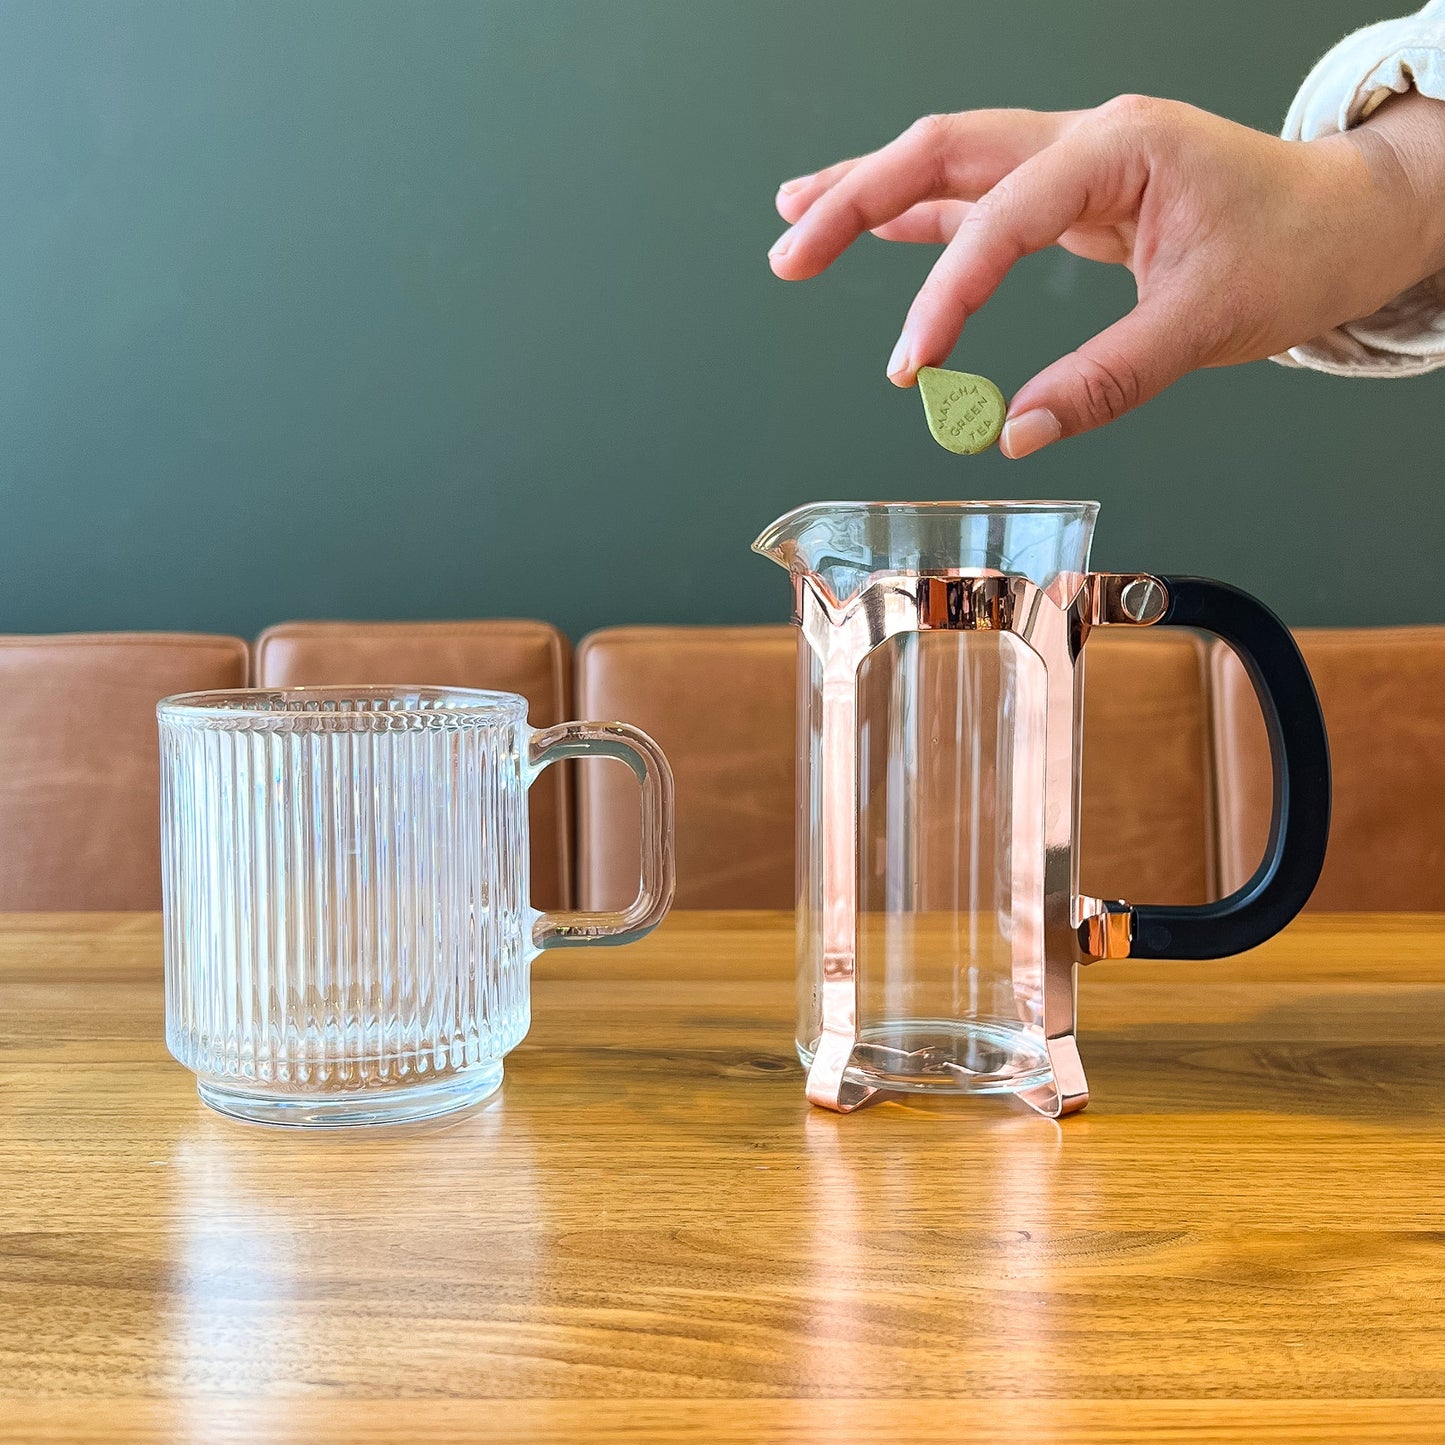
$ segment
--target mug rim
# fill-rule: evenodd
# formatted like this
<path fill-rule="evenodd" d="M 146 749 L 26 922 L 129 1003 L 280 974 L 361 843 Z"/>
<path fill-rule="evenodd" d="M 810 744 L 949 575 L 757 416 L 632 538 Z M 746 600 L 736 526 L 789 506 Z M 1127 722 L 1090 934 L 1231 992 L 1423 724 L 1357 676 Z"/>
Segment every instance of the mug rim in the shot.
<path fill-rule="evenodd" d="M 457 717 L 525 720 L 528 700 L 519 694 L 497 690 L 429 684 L 365 684 L 360 683 L 204 690 L 170 695 L 157 704 L 157 718 L 178 720 L 225 719 L 244 720 L 322 717 L 335 718 L 417 717 L 424 718 Z M 326 708 L 324 703 L 355 700 L 396 701 L 401 704 L 372 710 Z M 267 707 L 258 704 L 277 701 L 316 702 L 316 707 Z M 407 705 L 412 698 L 427 705 Z"/>

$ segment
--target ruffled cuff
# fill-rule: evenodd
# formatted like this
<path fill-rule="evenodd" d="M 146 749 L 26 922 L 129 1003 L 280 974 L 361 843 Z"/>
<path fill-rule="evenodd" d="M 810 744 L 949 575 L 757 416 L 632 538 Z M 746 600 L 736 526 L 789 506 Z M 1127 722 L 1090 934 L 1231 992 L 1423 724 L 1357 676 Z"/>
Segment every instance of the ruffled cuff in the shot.
<path fill-rule="evenodd" d="M 1314 67 L 1291 106 L 1282 133 L 1286 140 L 1310 140 L 1347 130 L 1369 116 L 1389 95 L 1415 89 L 1434 99 L 1445 100 L 1445 0 L 1434 0 L 1416 15 L 1371 25 L 1343 39 Z M 1418 375 L 1445 365 L 1445 273 L 1419 283 L 1369 317 L 1348 323 L 1272 359 L 1284 365 L 1306 367 L 1339 375 L 1390 377 Z"/>

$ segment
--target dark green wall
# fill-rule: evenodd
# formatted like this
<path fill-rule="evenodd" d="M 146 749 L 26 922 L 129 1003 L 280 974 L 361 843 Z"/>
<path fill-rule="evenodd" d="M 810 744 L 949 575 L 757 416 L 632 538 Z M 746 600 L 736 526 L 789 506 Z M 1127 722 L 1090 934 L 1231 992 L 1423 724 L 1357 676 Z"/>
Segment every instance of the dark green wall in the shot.
<path fill-rule="evenodd" d="M 1129 89 L 1177 96 L 1272 130 L 1316 56 L 1346 30 L 1391 12 L 1386 0 L 1008 0 L 475 0 L 3 1 L 0 21 L 0 631 L 181 627 L 249 632 L 283 617 L 537 615 L 579 633 L 619 621 L 784 619 L 784 579 L 746 549 L 753 534 L 783 508 L 822 496 L 1095 496 L 1104 502 L 1096 563 L 1211 572 L 1259 591 L 1297 624 L 1445 620 L 1435 573 L 1444 524 L 1445 378 L 1351 383 L 1259 365 L 1192 378 L 1125 422 L 1022 463 L 949 457 L 928 439 L 915 396 L 887 385 L 882 367 L 930 253 L 868 240 L 822 281 L 785 287 L 766 268 L 778 181 L 886 140 L 922 112 L 980 106 L 1082 107 Z M 954 359 L 1011 389 L 1128 304 L 1130 278 L 1056 253 L 1026 262 L 970 330 Z"/>

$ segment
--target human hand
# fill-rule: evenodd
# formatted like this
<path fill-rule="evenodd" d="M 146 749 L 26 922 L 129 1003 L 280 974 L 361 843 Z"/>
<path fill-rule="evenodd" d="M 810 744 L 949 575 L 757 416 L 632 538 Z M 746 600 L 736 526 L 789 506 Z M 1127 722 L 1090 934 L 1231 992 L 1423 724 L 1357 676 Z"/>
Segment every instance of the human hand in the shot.
<path fill-rule="evenodd" d="M 881 150 L 783 185 L 776 206 L 790 226 L 768 254 L 775 275 L 793 281 L 819 274 L 866 230 L 888 240 L 945 245 L 912 305 L 887 369 L 895 385 L 912 386 L 920 366 L 945 364 L 968 317 L 986 302 L 1018 259 L 1055 243 L 1087 259 L 1128 266 L 1139 298 L 1131 313 L 1031 379 L 1012 399 L 1000 449 L 1013 458 L 1114 420 L 1194 369 L 1267 358 L 1375 311 L 1409 286 L 1445 267 L 1445 105 L 1411 92 L 1346 134 L 1304 143 L 1283 141 L 1179 102 L 1128 95 L 1086 112 L 994 110 L 925 117 Z"/>

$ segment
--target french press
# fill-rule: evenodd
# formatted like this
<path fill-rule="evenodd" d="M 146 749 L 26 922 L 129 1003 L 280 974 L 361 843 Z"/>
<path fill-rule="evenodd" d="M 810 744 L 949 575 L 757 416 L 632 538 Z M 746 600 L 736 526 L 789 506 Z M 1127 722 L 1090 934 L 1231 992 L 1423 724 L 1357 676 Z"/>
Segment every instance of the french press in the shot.
<path fill-rule="evenodd" d="M 795 509 L 766 529 L 753 547 L 791 572 L 798 630 L 798 1046 L 812 1103 L 844 1113 L 884 1092 L 1013 1093 L 1050 1118 L 1083 1109 L 1089 1094 L 1076 1039 L 1077 965 L 1104 958 L 1209 959 L 1245 951 L 1279 932 L 1307 901 L 1323 864 L 1331 804 L 1326 726 L 1309 673 L 1288 628 L 1258 600 L 1226 584 L 1193 577 L 1088 572 L 1088 555 L 1098 508 L 1095 502 L 826 502 Z M 1266 855 L 1249 882 L 1225 899 L 1194 907 L 1135 905 L 1079 895 L 1077 855 L 1085 643 L 1096 626 L 1186 626 L 1214 633 L 1238 654 L 1253 682 L 1270 735 L 1274 803 Z"/>

